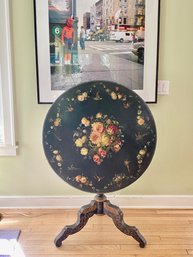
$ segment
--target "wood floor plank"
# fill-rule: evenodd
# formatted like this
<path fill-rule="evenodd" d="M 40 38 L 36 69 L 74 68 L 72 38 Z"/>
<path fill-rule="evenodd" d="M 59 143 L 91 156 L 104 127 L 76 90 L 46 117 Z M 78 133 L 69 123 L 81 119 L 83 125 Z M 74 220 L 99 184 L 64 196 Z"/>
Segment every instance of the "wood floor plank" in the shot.
<path fill-rule="evenodd" d="M 143 248 L 141 248 L 136 245 L 132 245 L 129 249 L 125 249 L 118 247 L 114 247 L 107 245 L 102 245 L 104 246 L 98 245 L 63 245 L 58 249 L 57 249 L 52 246 L 48 244 L 43 244 L 45 245 L 38 245 L 35 250 L 31 246 L 25 247 L 23 248 L 27 255 L 32 253 L 37 254 L 44 254 L 48 252 L 52 254 L 57 254 L 57 252 L 62 252 L 66 254 L 71 255 L 81 254 L 90 255 L 90 256 L 97 253 L 102 255 L 109 254 L 113 254 L 117 255 L 120 254 L 124 255 L 128 254 L 135 255 L 139 254 L 144 255 L 148 255 L 169 254 L 184 255 L 188 252 L 184 249 L 150 249 L 149 247 Z"/>
<path fill-rule="evenodd" d="M 54 239 L 64 226 L 73 224 L 76 222 L 78 210 L 74 209 L 8 209 L 0 210 L 3 215 L 0 225 L 0 229 L 13 229 L 17 228 L 21 229 L 21 234 L 18 241 L 23 251 L 24 257 L 55 257 L 59 256 L 74 257 L 136 257 L 193 257 L 193 210 L 145 209 L 123 209 L 124 219 L 127 224 L 136 226 L 147 240 L 147 246 L 144 248 L 140 248 L 138 243 L 130 236 L 125 235 L 117 229 L 110 218 L 106 216 L 99 216 L 95 215 L 91 218 L 83 229 L 77 233 L 68 237 L 63 243 L 61 247 L 57 248 L 54 243 Z"/>
<path fill-rule="evenodd" d="M 145 255 L 139 255 L 141 254 L 133 255 L 129 254 L 123 255 L 119 254 L 119 255 L 110 254 L 109 256 L 109 254 L 101 255 L 102 254 L 98 255 L 94 254 L 95 255 L 89 255 L 92 257 L 121 257 L 119 256 L 124 257 L 144 257 Z M 178 257 L 193 257 L 193 255 L 183 255 L 179 254 L 181 255 L 166 254 L 162 255 L 158 254 L 159 255 L 154 256 L 156 255 L 147 255 L 145 256 L 152 257 L 175 257 L 173 256 Z M 42 257 L 50 257 L 61 256 L 65 256 L 65 255 L 61 253 L 59 254 L 52 256 L 54 255 L 50 255 L 44 254 L 40 256 Z M 37 254 L 31 254 L 27 257 L 41 257 Z M 81 254 L 77 254 L 72 257 L 84 257 L 86 256 Z"/>
<path fill-rule="evenodd" d="M 117 254 L 119 255 L 113 254 L 104 254 L 106 255 L 100 254 L 93 254 L 92 257 L 118 257 L 122 256 L 120 257 L 136 257 L 136 255 L 127 254 L 125 255 Z M 70 257 L 85 257 L 85 254 L 81 254 L 77 253 L 77 254 L 73 256 L 72 254 Z M 30 254 L 26 257 L 40 257 L 40 255 L 38 254 Z M 57 254 L 57 256 L 62 256 L 66 257 L 70 255 L 64 253 L 64 252 L 59 253 L 61 254 Z M 48 254 L 42 254 L 41 257 L 55 257 L 55 256 Z M 190 256 L 185 255 L 187 256 L 180 256 L 183 257 L 188 257 Z M 166 257 L 172 257 L 170 256 L 163 256 Z M 192 254 L 190 257 L 192 256 L 193 256 Z M 139 257 L 138 255 L 137 257 Z M 152 255 L 151 257 L 153 257 Z M 161 257 L 163 257 L 162 255 Z"/>

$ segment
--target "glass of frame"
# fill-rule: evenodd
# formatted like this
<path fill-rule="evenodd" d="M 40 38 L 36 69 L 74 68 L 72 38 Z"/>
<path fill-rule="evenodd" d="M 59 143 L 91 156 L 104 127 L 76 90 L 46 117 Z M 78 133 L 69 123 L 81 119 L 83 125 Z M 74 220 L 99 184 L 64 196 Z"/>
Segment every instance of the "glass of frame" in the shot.
<path fill-rule="evenodd" d="M 99 80 L 113 81 L 123 85 L 133 90 L 147 103 L 155 103 L 157 100 L 157 76 L 158 54 L 159 14 L 159 0 L 62 0 L 34 0 L 36 47 L 38 98 L 38 103 L 53 103 L 59 95 L 74 86 L 86 81 Z"/>

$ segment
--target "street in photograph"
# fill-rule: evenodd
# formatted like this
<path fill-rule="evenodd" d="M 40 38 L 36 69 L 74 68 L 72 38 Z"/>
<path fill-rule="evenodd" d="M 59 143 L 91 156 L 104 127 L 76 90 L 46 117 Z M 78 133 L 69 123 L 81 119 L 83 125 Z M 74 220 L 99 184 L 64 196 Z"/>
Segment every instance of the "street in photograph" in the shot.
<path fill-rule="evenodd" d="M 64 91 L 83 82 L 95 80 L 104 80 L 113 81 L 126 86 L 131 89 L 136 90 L 143 89 L 144 57 L 145 14 L 145 0 L 66 0 L 48 0 L 49 16 L 50 48 L 50 62 L 51 84 L 51 89 Z"/>

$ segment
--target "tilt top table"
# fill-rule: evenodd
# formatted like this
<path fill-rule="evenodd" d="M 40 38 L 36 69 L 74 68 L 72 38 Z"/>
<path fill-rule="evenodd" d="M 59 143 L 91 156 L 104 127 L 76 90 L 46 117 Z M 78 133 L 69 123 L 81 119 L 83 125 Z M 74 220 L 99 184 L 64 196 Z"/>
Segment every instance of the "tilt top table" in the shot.
<path fill-rule="evenodd" d="M 127 225 L 123 219 L 123 214 L 119 207 L 113 205 L 109 202 L 104 194 L 122 189 L 128 186 L 137 180 L 145 171 L 148 167 L 153 157 L 156 145 L 156 129 L 153 117 L 146 103 L 134 92 L 123 86 L 113 82 L 105 81 L 93 81 L 80 84 L 64 93 L 55 101 L 48 112 L 44 122 L 43 133 L 43 145 L 45 154 L 50 165 L 57 175 L 63 180 L 72 186 L 80 190 L 87 192 L 96 193 L 95 199 L 89 204 L 81 207 L 78 213 L 78 217 L 76 223 L 69 226 L 65 226 L 55 240 L 55 246 L 60 247 L 64 239 L 73 234 L 81 230 L 86 224 L 89 218 L 95 214 L 105 214 L 112 218 L 115 225 L 119 230 L 126 234 L 131 236 L 139 242 L 140 247 L 146 246 L 146 241 L 136 227 Z"/>

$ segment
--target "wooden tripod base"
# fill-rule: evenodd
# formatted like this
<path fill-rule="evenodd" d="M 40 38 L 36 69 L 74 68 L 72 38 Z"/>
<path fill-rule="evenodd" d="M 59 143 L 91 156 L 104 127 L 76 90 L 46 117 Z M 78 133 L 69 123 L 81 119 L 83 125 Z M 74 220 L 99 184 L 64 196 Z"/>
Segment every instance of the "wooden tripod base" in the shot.
<path fill-rule="evenodd" d="M 139 231 L 135 226 L 130 226 L 125 223 L 123 219 L 123 214 L 119 207 L 113 205 L 106 199 L 105 195 L 101 194 L 97 195 L 96 194 L 95 200 L 92 200 L 90 204 L 82 206 L 78 212 L 77 217 L 77 222 L 72 225 L 65 226 L 59 234 L 55 239 L 54 243 L 55 243 L 56 247 L 60 247 L 62 245 L 62 241 L 64 241 L 68 236 L 76 233 L 82 229 L 86 224 L 89 218 L 93 216 L 95 214 L 105 214 L 110 217 L 111 217 L 116 227 L 122 232 L 127 235 L 132 236 L 135 240 L 139 242 L 139 247 L 144 248 L 146 244 L 146 241 Z"/>

